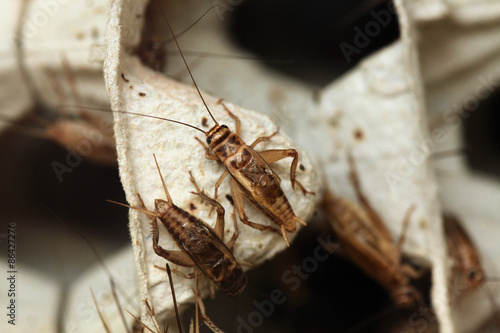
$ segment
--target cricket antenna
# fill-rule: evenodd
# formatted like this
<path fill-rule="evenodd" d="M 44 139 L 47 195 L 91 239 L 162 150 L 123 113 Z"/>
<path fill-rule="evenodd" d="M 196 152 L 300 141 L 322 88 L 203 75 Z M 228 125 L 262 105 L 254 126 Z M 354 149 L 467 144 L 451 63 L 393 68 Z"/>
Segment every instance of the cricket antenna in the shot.
<path fill-rule="evenodd" d="M 207 132 L 195 126 L 179 121 L 167 118 L 161 117 L 145 114 L 126 111 L 118 110 L 112 111 L 114 110 L 105 109 L 90 107 L 86 107 L 83 109 L 102 112 L 106 112 L 128 114 L 156 119 L 163 120 L 175 123 L 189 127 L 197 130 L 205 134 L 207 133 Z M 64 108 L 81 108 L 80 106 L 74 105 L 62 105 L 59 107 Z"/>
<path fill-rule="evenodd" d="M 221 5 L 217 4 L 212 6 L 201 15 L 196 21 L 191 24 L 186 28 L 175 36 L 172 33 L 173 37 L 166 39 L 163 42 L 162 40 L 162 44 L 164 44 L 171 41 L 172 40 L 180 37 L 188 31 L 194 26 L 202 19 L 212 10 L 220 6 Z"/>
<path fill-rule="evenodd" d="M 190 76 L 199 95 L 208 112 L 215 123 L 218 125 L 218 123 L 215 119 L 210 110 L 205 100 L 202 95 L 200 90 L 196 82 L 188 65 L 184 55 L 179 45 L 172 28 L 171 27 L 164 13 L 162 11 L 162 16 L 163 16 L 170 31 L 181 56 Z"/>

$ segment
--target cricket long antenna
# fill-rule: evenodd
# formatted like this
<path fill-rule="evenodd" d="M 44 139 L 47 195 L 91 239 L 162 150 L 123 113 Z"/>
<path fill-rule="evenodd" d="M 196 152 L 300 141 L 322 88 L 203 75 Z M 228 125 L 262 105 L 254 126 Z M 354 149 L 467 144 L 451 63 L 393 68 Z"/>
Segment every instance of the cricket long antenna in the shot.
<path fill-rule="evenodd" d="M 151 212 L 145 209 L 140 208 L 129 205 L 119 202 L 107 199 L 106 201 L 111 203 L 119 205 L 132 209 L 142 212 L 151 217 L 159 217 L 160 215 L 156 213 Z"/>
<path fill-rule="evenodd" d="M 465 155 L 468 151 L 469 150 L 465 147 L 460 147 L 458 148 L 450 149 L 442 151 L 434 152 L 432 155 L 434 159 L 444 159 L 444 158 L 460 156 Z"/>
<path fill-rule="evenodd" d="M 214 5 L 208 9 L 194 22 L 187 27 L 182 31 L 175 36 L 172 33 L 173 37 L 166 39 L 160 43 L 165 44 L 170 41 L 180 37 L 185 33 L 188 31 L 202 19 L 212 10 L 217 7 L 219 7 L 219 5 Z"/>
<path fill-rule="evenodd" d="M 162 183 L 167 199 L 168 204 L 172 205 L 173 203 L 170 195 L 167 188 L 165 181 L 163 177 L 158 163 L 156 158 L 155 154 L 153 154 L 154 158 Z"/>
<path fill-rule="evenodd" d="M 202 95 L 200 90 L 196 82 L 188 65 L 184 55 L 181 49 L 173 31 L 164 13 L 162 11 L 162 16 L 163 16 L 170 31 L 181 56 L 190 76 L 199 95 L 208 112 L 215 123 L 218 125 L 218 123 L 215 119 L 210 110 L 205 100 Z"/>
<path fill-rule="evenodd" d="M 175 123 L 189 127 L 190 127 L 199 131 L 205 134 L 206 134 L 206 132 L 199 128 L 195 126 L 179 121 L 167 118 L 150 115 L 126 111 L 119 110 L 115 111 L 107 109 L 96 108 L 92 107 L 85 107 L 85 109 L 90 110 L 96 111 L 105 112 L 128 114 L 156 119 L 161 120 L 163 120 Z M 62 105 L 61 108 L 81 108 L 80 106 L 72 105 Z"/>
<path fill-rule="evenodd" d="M 97 312 L 105 330 L 107 333 L 111 333 L 111 332 L 103 315 L 100 310 L 98 305 L 93 291 L 91 287 L 90 290 L 94 304 L 96 308 Z"/>
<path fill-rule="evenodd" d="M 500 277 L 496 277 L 486 276 L 486 281 L 489 282 L 500 282 Z"/>

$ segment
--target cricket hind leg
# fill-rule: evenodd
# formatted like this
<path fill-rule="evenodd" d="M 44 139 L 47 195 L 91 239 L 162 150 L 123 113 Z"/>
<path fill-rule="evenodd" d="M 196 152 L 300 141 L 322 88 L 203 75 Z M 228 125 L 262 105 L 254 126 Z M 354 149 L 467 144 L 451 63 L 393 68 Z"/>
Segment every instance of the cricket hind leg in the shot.
<path fill-rule="evenodd" d="M 292 163 L 290 169 L 290 179 L 292 184 L 292 188 L 295 189 L 296 184 L 302 191 L 304 195 L 309 194 L 315 194 L 315 192 L 310 191 L 305 188 L 296 178 L 296 170 L 298 162 L 298 152 L 294 149 L 270 149 L 272 150 L 267 150 L 259 152 L 260 156 L 269 164 L 273 163 L 287 157 L 293 157 Z"/>
<path fill-rule="evenodd" d="M 159 245 L 159 235 L 158 222 L 157 217 L 151 217 L 152 234 L 153 244 L 153 248 L 156 254 L 173 263 L 180 266 L 189 267 L 193 267 L 196 265 L 189 256 L 185 253 L 179 250 L 178 251 L 166 250 Z M 144 202 L 139 194 L 137 194 L 140 203 L 140 207 L 145 210 L 147 210 L 144 204 Z"/>
<path fill-rule="evenodd" d="M 153 239 L 153 248 L 156 254 L 162 257 L 166 260 L 180 266 L 189 267 L 193 267 L 196 265 L 191 258 L 185 253 L 179 250 L 175 251 L 170 250 L 166 250 L 159 245 L 159 232 L 157 223 L 158 223 L 156 218 L 152 223 L 153 229 L 152 237 Z"/>
<path fill-rule="evenodd" d="M 249 221 L 244 208 L 243 197 L 241 191 L 238 187 L 237 182 L 233 179 L 231 179 L 230 184 L 231 189 L 231 193 L 233 197 L 235 209 L 237 210 L 239 217 L 241 222 L 255 229 L 263 231 L 265 230 L 275 232 L 283 235 L 285 241 L 288 247 L 290 245 L 286 233 L 284 226 L 279 229 L 272 227 Z"/>

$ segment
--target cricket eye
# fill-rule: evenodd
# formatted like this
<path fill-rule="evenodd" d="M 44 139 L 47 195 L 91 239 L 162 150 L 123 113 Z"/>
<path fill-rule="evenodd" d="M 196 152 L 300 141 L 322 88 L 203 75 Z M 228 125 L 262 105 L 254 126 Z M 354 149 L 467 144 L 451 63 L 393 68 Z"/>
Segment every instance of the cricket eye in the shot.
<path fill-rule="evenodd" d="M 221 125 L 222 128 L 224 128 L 228 129 L 228 126 L 224 125 Z"/>
<path fill-rule="evenodd" d="M 468 271 L 468 279 L 471 280 L 479 280 L 481 279 L 481 275 L 477 270 L 473 269 L 472 269 Z"/>
<path fill-rule="evenodd" d="M 207 140 L 207 144 L 210 144 L 212 140 L 212 137 L 207 137 L 206 142 Z"/>

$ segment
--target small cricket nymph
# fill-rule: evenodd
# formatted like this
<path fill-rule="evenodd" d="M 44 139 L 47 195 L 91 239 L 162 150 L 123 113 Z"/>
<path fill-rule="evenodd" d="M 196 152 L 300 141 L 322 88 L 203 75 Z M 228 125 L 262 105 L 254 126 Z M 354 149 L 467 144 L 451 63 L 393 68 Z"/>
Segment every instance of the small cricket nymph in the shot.
<path fill-rule="evenodd" d="M 188 267 L 196 267 L 224 292 L 232 296 L 240 294 L 246 287 L 248 280 L 241 267 L 235 258 L 231 250 L 238 236 L 235 222 L 235 232 L 226 245 L 223 241 L 224 233 L 224 217 L 225 211 L 221 204 L 204 193 L 198 186 L 190 172 L 190 179 L 197 192 L 192 192 L 208 204 L 216 208 L 217 212 L 217 219 L 215 229 L 202 220 L 173 204 L 155 156 L 155 161 L 160 175 L 167 200 L 155 199 L 155 212 L 149 211 L 145 206 L 140 196 L 138 195 L 141 204 L 140 208 L 118 203 L 124 206 L 141 211 L 151 217 L 153 248 L 156 254 L 177 265 Z M 158 222 L 161 222 L 181 250 L 166 250 L 159 245 L 159 235 Z"/>

